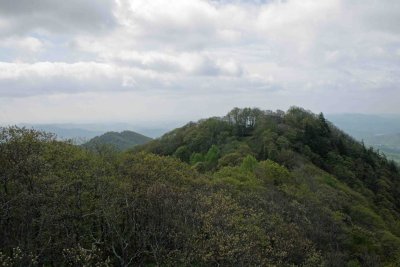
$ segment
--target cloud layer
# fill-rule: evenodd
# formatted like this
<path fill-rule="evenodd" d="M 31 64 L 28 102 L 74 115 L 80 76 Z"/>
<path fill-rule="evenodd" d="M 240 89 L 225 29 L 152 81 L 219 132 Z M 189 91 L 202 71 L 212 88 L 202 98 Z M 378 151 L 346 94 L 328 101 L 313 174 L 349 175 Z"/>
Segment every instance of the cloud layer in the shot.
<path fill-rule="evenodd" d="M 160 114 L 169 114 L 177 119 L 221 114 L 236 105 L 247 105 L 273 109 L 298 105 L 318 111 L 331 112 L 400 112 L 399 106 L 393 99 L 400 99 L 400 2 L 395 0 L 353 0 L 300 0 L 272 1 L 138 0 L 97 1 L 93 0 L 54 1 L 46 0 L 17 2 L 6 0 L 0 2 L 0 101 L 2 105 L 3 121 L 46 121 L 57 120 L 54 113 L 65 120 L 77 120 L 84 114 L 84 120 L 102 120 L 97 115 L 116 109 L 115 120 L 138 120 L 151 113 L 148 106 L 154 103 Z M 84 112 L 74 113 L 77 107 L 87 106 Z M 92 105 L 86 104 L 89 100 L 83 96 L 90 95 Z M 48 101 L 58 101 L 58 109 Z M 129 105 L 125 99 L 130 99 L 136 105 Z M 148 118 L 158 119 L 155 113 Z"/>

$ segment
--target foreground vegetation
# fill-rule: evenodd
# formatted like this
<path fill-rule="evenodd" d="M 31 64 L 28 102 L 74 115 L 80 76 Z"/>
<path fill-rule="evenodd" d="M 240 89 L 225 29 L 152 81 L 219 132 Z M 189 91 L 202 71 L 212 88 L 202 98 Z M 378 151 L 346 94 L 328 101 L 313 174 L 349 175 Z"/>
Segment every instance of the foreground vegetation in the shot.
<path fill-rule="evenodd" d="M 325 120 L 322 114 L 318 116 L 299 108 L 292 108 L 286 112 L 274 112 L 255 109 L 234 109 L 225 118 L 212 118 L 189 124 L 143 146 L 121 153 L 105 146 L 87 150 L 66 142 L 57 142 L 53 136 L 46 133 L 12 127 L 0 130 L 0 264 L 7 266 L 223 266 L 400 266 L 400 175 L 396 165 L 374 151 L 355 141 Z"/>

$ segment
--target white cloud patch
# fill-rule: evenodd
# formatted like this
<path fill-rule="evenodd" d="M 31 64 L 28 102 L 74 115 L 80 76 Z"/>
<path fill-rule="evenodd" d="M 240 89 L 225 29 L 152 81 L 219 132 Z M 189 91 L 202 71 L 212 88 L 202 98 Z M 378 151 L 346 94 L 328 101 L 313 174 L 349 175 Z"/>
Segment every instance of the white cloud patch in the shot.
<path fill-rule="evenodd" d="M 189 75 L 196 75 L 215 76 L 219 75 L 228 76 L 240 76 L 243 71 L 239 63 L 232 59 L 215 58 L 210 55 L 198 53 L 169 53 L 151 52 L 147 53 L 134 51 L 122 51 L 109 54 L 105 53 L 101 55 L 101 58 L 106 61 L 116 62 L 123 64 L 134 66 L 145 69 L 149 69 L 161 72 L 179 73 Z"/>
<path fill-rule="evenodd" d="M 31 53 L 37 53 L 41 51 L 43 49 L 44 45 L 42 41 L 36 38 L 28 36 L 29 37 L 18 37 L 12 36 L 14 37 L 8 37 L 1 40 L 0 45 L 1 48 L 15 49 L 18 50 Z"/>
<path fill-rule="evenodd" d="M 40 62 L 38 63 L 0 63 L 0 92 L 3 97 L 21 97 L 35 95 L 42 95 L 60 93 L 64 93 L 71 94 L 85 92 L 91 92 L 131 90 L 140 90 L 160 88 L 168 81 L 168 77 L 159 77 L 157 73 L 146 71 L 139 69 L 121 67 L 104 63 L 88 62 L 79 62 L 70 64 L 59 62 Z"/>
<path fill-rule="evenodd" d="M 220 89 L 228 87 L 231 82 L 239 80 L 243 78 L 234 76 L 230 78 L 230 74 L 238 72 L 237 67 L 233 62 L 227 62 L 221 63 L 221 66 L 208 66 L 202 62 L 193 64 L 187 71 L 195 71 L 196 76 L 187 76 L 180 73 L 160 73 L 156 71 L 133 67 L 121 66 L 112 64 L 91 62 L 79 62 L 70 64 L 61 62 L 15 63 L 3 63 L 0 63 L 0 93 L 2 97 L 23 97 L 37 95 L 47 95 L 60 93 L 71 94 L 86 92 L 94 92 L 141 91 L 148 91 L 185 90 L 185 87 L 193 93 L 193 89 L 210 89 L 206 82 L 214 84 Z M 210 71 L 225 71 L 228 75 L 226 79 L 222 79 L 218 76 L 210 75 Z M 193 88 L 193 82 L 197 83 L 200 87 Z"/>

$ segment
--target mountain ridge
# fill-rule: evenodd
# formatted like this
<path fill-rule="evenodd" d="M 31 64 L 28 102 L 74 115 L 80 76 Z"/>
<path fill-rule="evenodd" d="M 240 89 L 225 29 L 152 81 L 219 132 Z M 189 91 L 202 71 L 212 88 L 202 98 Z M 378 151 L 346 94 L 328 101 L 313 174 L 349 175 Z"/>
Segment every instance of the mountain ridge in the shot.
<path fill-rule="evenodd" d="M 152 138 L 143 135 L 133 131 L 125 130 L 121 132 L 110 131 L 95 137 L 90 140 L 81 146 L 90 149 L 94 149 L 96 146 L 107 145 L 111 146 L 116 149 L 120 151 L 128 150 L 135 146 L 144 144 L 152 140 Z"/>

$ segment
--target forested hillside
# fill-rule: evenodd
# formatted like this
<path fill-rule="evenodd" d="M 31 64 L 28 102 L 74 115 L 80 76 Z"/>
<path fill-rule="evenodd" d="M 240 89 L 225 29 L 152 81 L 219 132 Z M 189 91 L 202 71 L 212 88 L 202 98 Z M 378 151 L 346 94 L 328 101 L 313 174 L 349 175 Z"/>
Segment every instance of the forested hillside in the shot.
<path fill-rule="evenodd" d="M 11 266 L 268 266 L 400 266 L 400 175 L 397 165 L 339 130 L 319 115 L 294 107 L 285 112 L 235 108 L 223 118 L 212 118 L 190 123 L 142 146 L 138 146 L 124 153 L 100 146 L 90 150 L 59 141 L 49 134 L 18 128 L 3 128 L 0 133 L 0 265 Z"/>
<path fill-rule="evenodd" d="M 116 132 L 108 132 L 102 135 L 93 138 L 87 142 L 82 145 L 84 147 L 90 149 L 96 149 L 96 147 L 101 146 L 108 145 L 118 150 L 119 151 L 123 151 L 132 148 L 137 145 L 141 145 L 146 143 L 152 140 L 151 138 L 135 132 L 131 131 L 124 131 L 120 133 Z"/>

